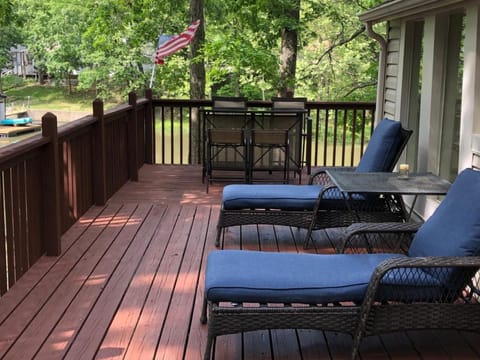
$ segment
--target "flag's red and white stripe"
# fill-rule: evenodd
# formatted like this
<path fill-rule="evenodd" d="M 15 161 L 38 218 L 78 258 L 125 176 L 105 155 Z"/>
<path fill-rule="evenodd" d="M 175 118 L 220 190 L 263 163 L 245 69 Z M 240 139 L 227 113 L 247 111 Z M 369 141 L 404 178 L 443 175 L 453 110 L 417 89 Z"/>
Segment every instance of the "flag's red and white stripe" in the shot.
<path fill-rule="evenodd" d="M 197 20 L 189 26 L 186 31 L 178 35 L 174 36 L 170 39 L 163 43 L 157 48 L 155 56 L 155 64 L 163 64 L 163 60 L 166 56 L 170 55 L 187 46 L 193 38 L 198 27 L 200 23 L 200 20 Z"/>

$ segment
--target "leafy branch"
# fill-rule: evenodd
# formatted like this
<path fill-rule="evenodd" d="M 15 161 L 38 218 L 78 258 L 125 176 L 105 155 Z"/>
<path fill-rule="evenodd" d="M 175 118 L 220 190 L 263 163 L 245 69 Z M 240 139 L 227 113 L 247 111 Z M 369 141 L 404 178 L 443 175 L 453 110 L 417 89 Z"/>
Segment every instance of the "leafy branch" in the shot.
<path fill-rule="evenodd" d="M 316 66 L 317 65 L 322 61 L 324 57 L 328 55 L 330 58 L 330 56 L 333 51 L 333 50 L 346 44 L 352 41 L 362 34 L 365 30 L 365 26 L 362 25 L 361 27 L 354 32 L 351 36 L 347 38 L 343 38 L 337 43 L 333 43 L 326 51 L 322 53 L 316 62 Z"/>

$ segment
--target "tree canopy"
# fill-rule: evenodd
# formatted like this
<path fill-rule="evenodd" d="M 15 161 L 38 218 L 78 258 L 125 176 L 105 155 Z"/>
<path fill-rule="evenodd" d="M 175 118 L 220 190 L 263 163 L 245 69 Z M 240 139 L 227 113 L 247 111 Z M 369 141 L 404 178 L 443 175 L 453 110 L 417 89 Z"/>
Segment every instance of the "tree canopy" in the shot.
<path fill-rule="evenodd" d="M 280 93 L 282 88 L 295 88 L 295 96 L 304 96 L 313 100 L 374 100 L 376 88 L 378 45 L 368 38 L 357 14 L 381 2 L 380 0 L 345 0 L 341 1 L 323 0 L 238 0 L 234 1 L 210 0 L 205 2 L 203 11 L 205 38 L 199 46 L 196 58 L 189 60 L 189 52 L 184 50 L 167 58 L 164 65 L 156 66 L 153 90 L 162 97 L 189 97 L 189 66 L 191 61 L 204 64 L 205 74 L 205 94 L 242 95 L 254 99 L 267 99 Z M 148 86 L 153 66 L 153 55 L 159 33 L 177 34 L 185 30 L 191 21 L 188 10 L 197 0 L 9 0 L 2 2 L 0 9 L 0 27 L 11 26 L 15 18 L 14 27 L 19 36 L 0 41 L 0 59 L 14 41 L 27 46 L 40 74 L 48 74 L 58 81 L 65 81 L 78 71 L 79 89 L 96 89 L 98 96 L 106 98 L 113 93 L 126 93 L 133 90 L 141 90 Z M 284 51 L 288 31 L 295 36 L 295 55 L 293 68 L 285 69 Z M 293 72 L 294 80 L 287 78 Z"/>

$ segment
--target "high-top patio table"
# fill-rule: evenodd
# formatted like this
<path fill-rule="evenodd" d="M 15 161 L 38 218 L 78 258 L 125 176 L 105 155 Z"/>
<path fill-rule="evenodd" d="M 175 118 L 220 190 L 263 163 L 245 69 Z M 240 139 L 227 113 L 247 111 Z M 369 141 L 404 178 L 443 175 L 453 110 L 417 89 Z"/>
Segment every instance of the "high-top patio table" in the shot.
<path fill-rule="evenodd" d="M 204 164 L 203 169 L 203 179 L 207 178 L 207 183 L 212 180 L 211 170 L 247 171 L 244 181 L 251 182 L 253 171 L 264 171 L 281 170 L 288 175 L 288 171 L 293 171 L 298 174 L 300 183 L 302 168 L 306 166 L 308 175 L 311 171 L 311 120 L 307 115 L 307 109 L 272 109 L 264 110 L 258 109 L 214 108 L 212 109 L 200 109 L 203 127 L 203 132 L 206 140 L 203 157 Z M 208 132 L 216 130 L 223 129 L 242 131 L 244 138 L 241 142 L 235 140 L 235 146 L 239 149 L 243 144 L 244 154 L 238 157 L 238 151 L 224 151 L 230 147 L 220 139 L 214 146 L 220 148 L 210 152 L 214 156 L 209 156 L 209 151 L 210 146 Z M 266 151 L 259 151 L 260 147 L 272 149 L 281 149 L 285 153 L 283 162 L 272 160 L 270 156 L 265 156 Z M 275 138 L 272 134 L 272 130 L 277 131 L 282 130 L 286 132 L 287 139 L 282 135 L 278 144 L 272 143 Z M 263 143 L 259 140 L 269 136 L 269 141 Z M 288 183 L 288 176 L 284 176 L 283 182 Z M 252 142 L 255 138 L 258 142 Z M 258 159 L 254 157 L 259 154 Z"/>
<path fill-rule="evenodd" d="M 401 178 L 397 172 L 371 172 L 367 173 L 329 170 L 327 172 L 333 182 L 345 196 L 347 202 L 347 206 L 354 211 L 354 207 L 351 202 L 355 198 L 354 194 L 361 194 L 366 197 L 369 194 L 384 194 L 401 196 L 402 195 L 413 195 L 413 200 L 408 214 L 406 220 L 410 219 L 413 210 L 417 199 L 419 195 L 445 195 L 451 184 L 448 180 L 443 179 L 438 176 L 431 173 L 412 173 L 406 178 Z"/>

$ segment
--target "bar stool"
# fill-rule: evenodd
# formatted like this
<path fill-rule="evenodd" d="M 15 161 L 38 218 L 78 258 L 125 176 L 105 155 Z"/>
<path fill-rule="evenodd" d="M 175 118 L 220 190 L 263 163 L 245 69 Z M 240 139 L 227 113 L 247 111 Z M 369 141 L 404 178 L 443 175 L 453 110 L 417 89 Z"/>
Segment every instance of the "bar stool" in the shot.
<path fill-rule="evenodd" d="M 210 128 L 207 130 L 206 153 L 206 191 L 208 194 L 209 186 L 213 179 L 213 170 L 226 171 L 234 172 L 235 171 L 243 171 L 243 175 L 240 179 L 247 184 L 249 181 L 248 153 L 245 129 L 234 129 Z M 229 174 L 226 178 L 225 176 L 221 179 L 234 180 L 237 179 Z"/>
<path fill-rule="evenodd" d="M 289 170 L 293 171 L 294 175 L 298 174 L 299 178 L 297 182 L 301 183 L 301 178 L 304 159 L 308 157 L 306 155 L 307 147 L 305 121 L 307 112 L 305 108 L 306 98 L 302 97 L 289 98 L 279 97 L 274 97 L 272 100 L 273 117 L 271 127 L 276 128 L 288 129 L 289 143 Z"/>
<path fill-rule="evenodd" d="M 283 175 L 281 182 L 287 184 L 289 181 L 289 162 L 290 158 L 289 139 L 289 134 L 287 129 L 252 129 L 250 134 L 249 159 L 249 168 L 250 172 L 249 177 L 250 182 L 254 182 L 254 171 L 262 171 L 270 173 L 281 171 Z M 268 181 L 272 181 L 270 178 Z"/>
<path fill-rule="evenodd" d="M 248 158 L 248 153 L 246 136 L 249 119 L 246 104 L 248 100 L 244 97 L 213 97 L 213 109 L 204 112 L 205 140 L 204 170 L 204 174 L 206 181 L 206 192 L 208 193 L 209 186 L 213 179 L 213 171 L 223 171 L 229 172 L 221 176 L 216 176 L 217 179 L 230 180 L 240 180 L 245 183 L 249 183 Z M 237 175 L 231 175 L 236 171 Z M 243 174 L 238 176 L 239 171 Z"/>

